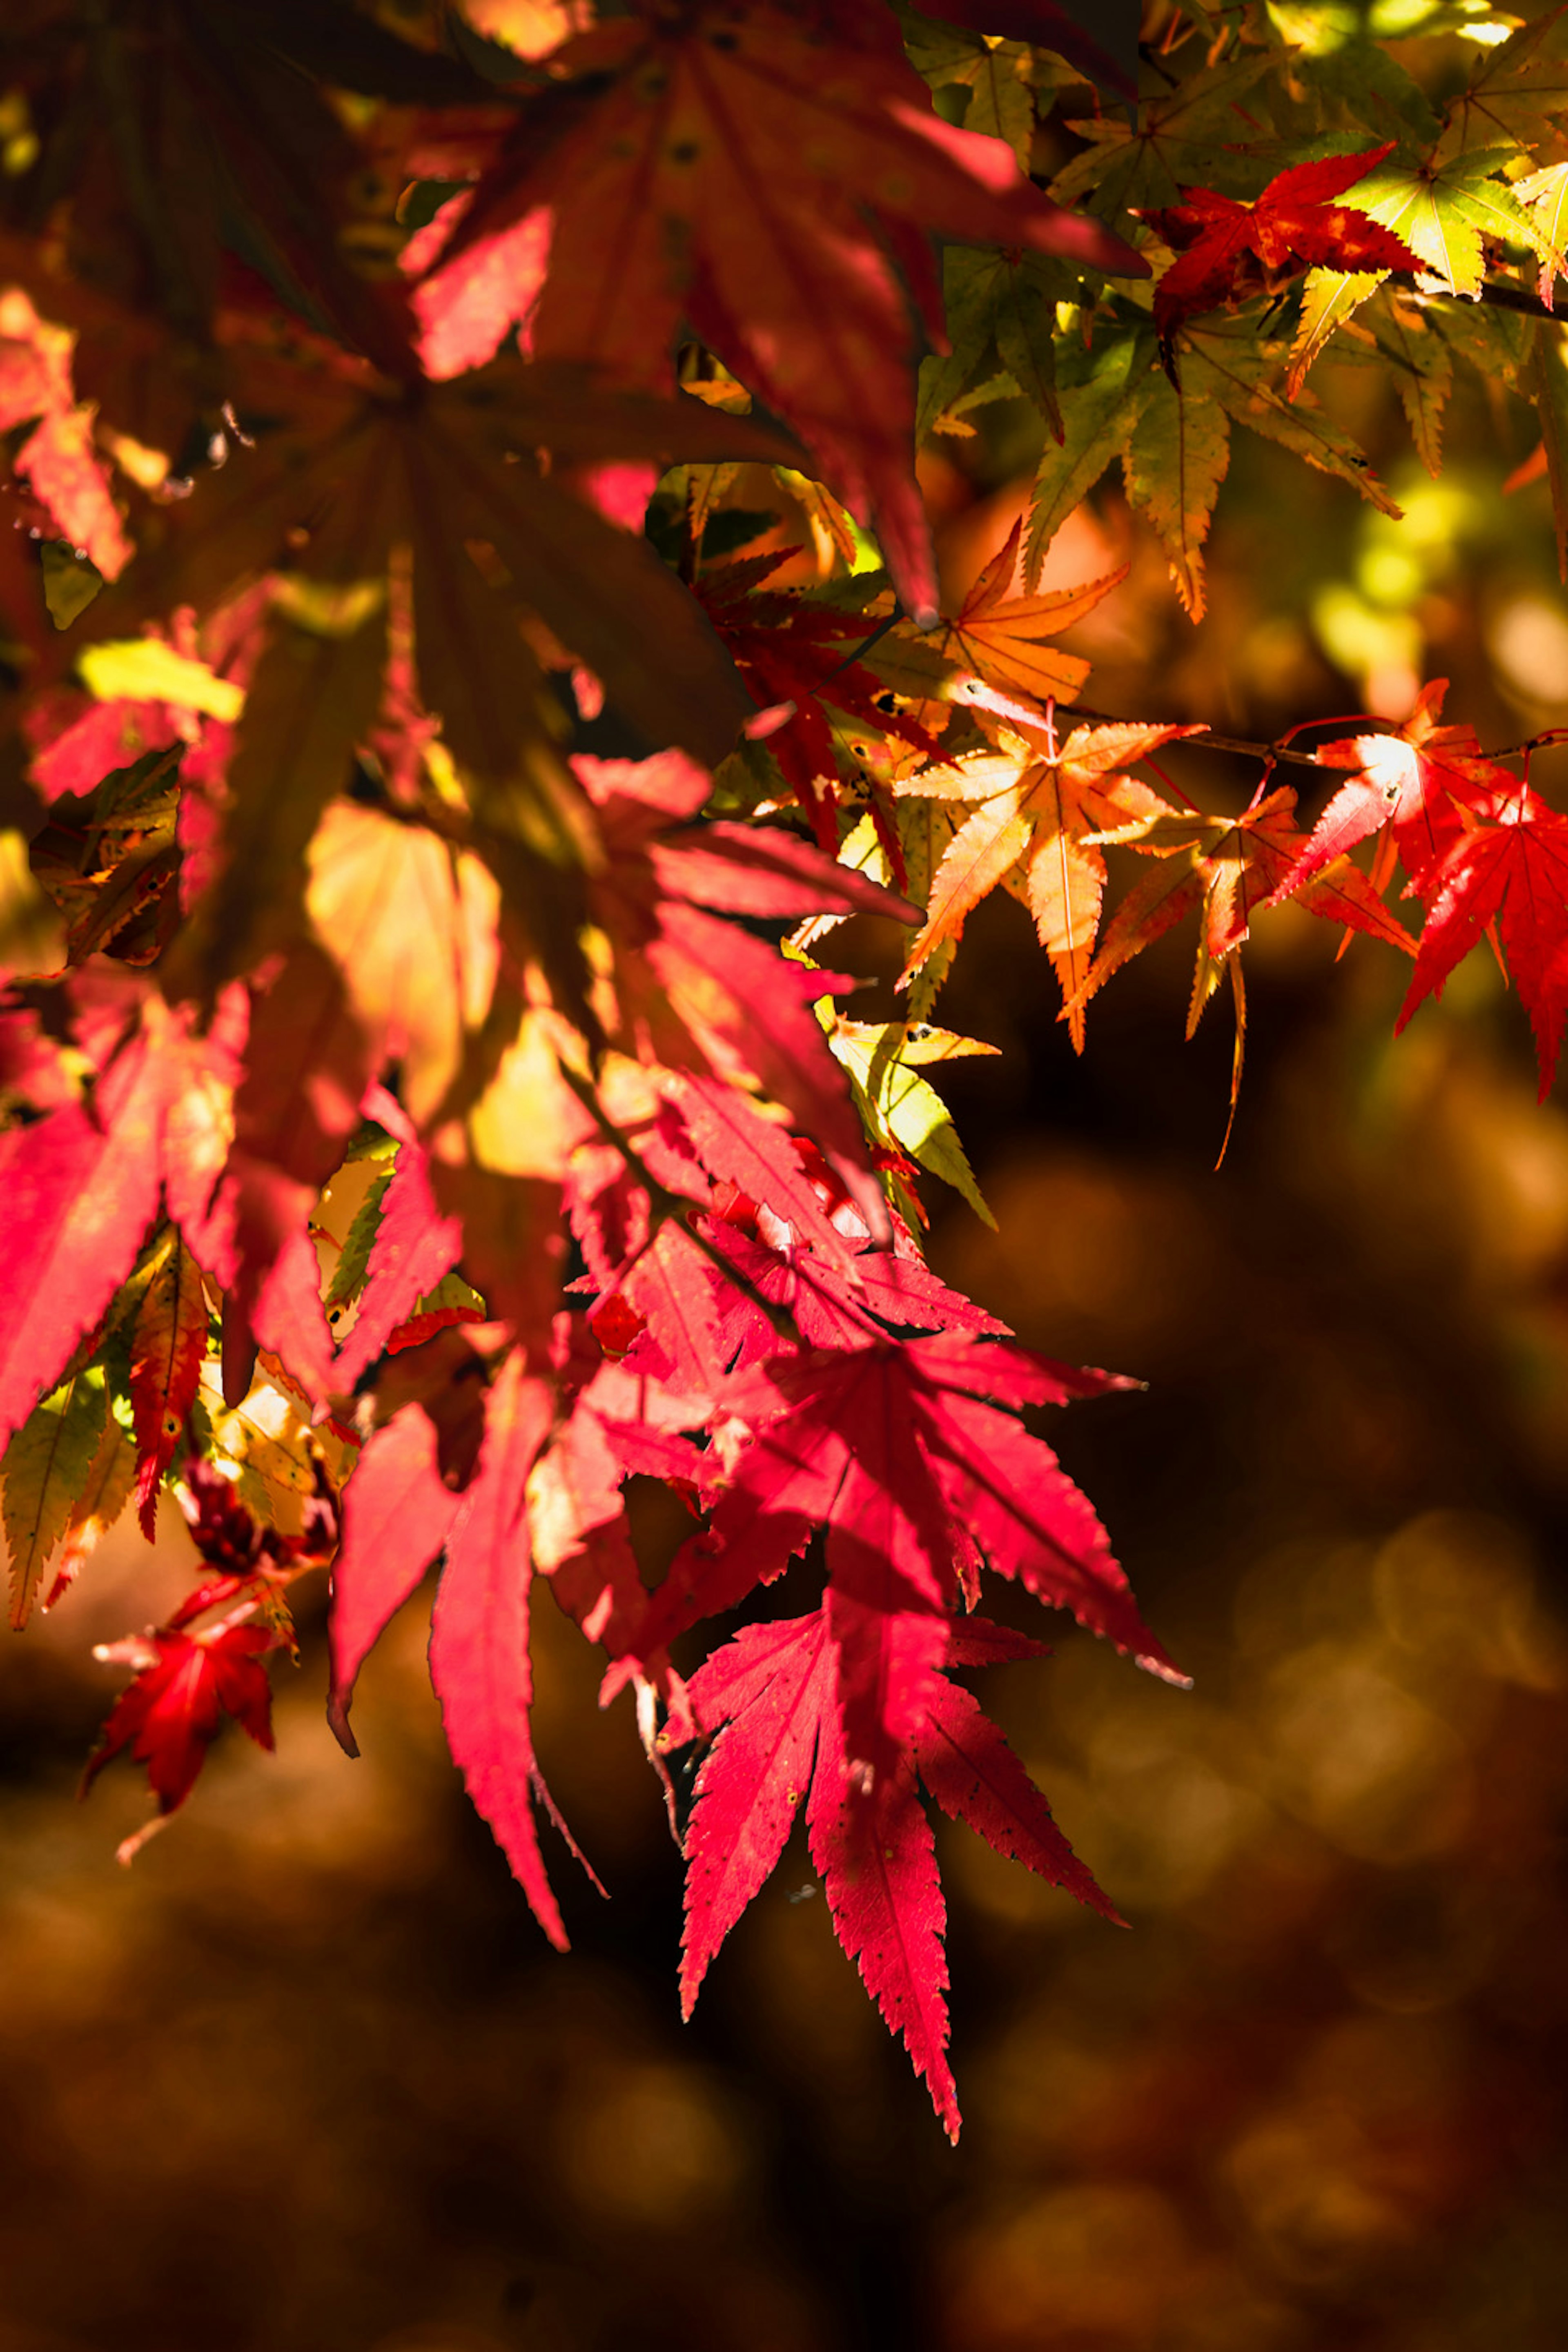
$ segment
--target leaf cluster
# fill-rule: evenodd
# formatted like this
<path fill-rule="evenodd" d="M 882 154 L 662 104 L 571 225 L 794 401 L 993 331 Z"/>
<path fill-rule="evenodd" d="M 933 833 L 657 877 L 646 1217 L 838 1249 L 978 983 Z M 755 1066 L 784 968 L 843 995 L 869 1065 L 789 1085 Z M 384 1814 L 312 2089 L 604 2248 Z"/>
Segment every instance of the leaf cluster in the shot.
<path fill-rule="evenodd" d="M 1394 512 L 1364 457 L 1305 383 L 1324 350 L 1390 372 L 1431 465 L 1457 357 L 1536 404 L 1560 517 L 1568 508 L 1561 336 L 1563 15 L 1494 23 L 1458 74 L 1447 14 L 1396 58 L 1319 10 L 1156 8 L 1141 104 L 1113 97 L 1125 68 L 1058 11 L 706 0 L 683 9 L 432 5 L 392 28 L 353 0 L 41 1 L 0 37 L 10 142 L 0 199 L 0 404 L 14 529 L 1 535 L 0 1157 L 0 1486 L 14 1625 L 58 1600 L 132 1497 L 148 1538 L 169 1494 L 194 1533 L 203 1578 L 166 1623 L 101 1654 L 132 1668 L 92 1769 L 126 1750 L 146 1766 L 159 1821 L 184 1802 L 225 1717 L 269 1743 L 267 1660 L 291 1648 L 290 1585 L 331 1565 L 331 1720 L 350 1752 L 354 1679 L 389 1618 L 437 1566 L 430 1663 L 453 1755 L 552 1941 L 567 1940 L 540 1832 L 555 1815 L 531 1738 L 530 1615 L 543 1591 L 603 1653 L 605 1698 L 629 1687 L 652 1765 L 693 1748 L 683 2000 L 776 1861 L 799 1803 L 840 1939 L 955 2134 L 935 1852 L 921 1795 L 1090 1906 L 1115 1916 L 957 1673 L 1037 1650 L 979 1614 L 984 1578 L 1003 1576 L 1173 1681 L 1097 1517 L 1026 1415 L 1128 1383 L 1040 1358 L 926 1267 L 921 1187 L 932 1176 L 988 1213 L 931 1068 L 990 1048 L 931 1020 L 969 914 L 998 886 L 1026 905 L 1081 1052 L 1089 1001 L 1120 966 L 1185 917 L 1199 929 L 1188 1027 L 1226 982 L 1244 1033 L 1243 943 L 1284 902 L 1414 953 L 1413 1008 L 1490 926 L 1531 1012 L 1549 1083 L 1568 1009 L 1568 824 L 1426 698 L 1397 735 L 1372 722 L 1314 756 L 1352 777 L 1307 830 L 1268 746 L 1246 811 L 1208 814 L 1164 770 L 1196 726 L 1076 710 L 1089 665 L 1064 644 L 1121 575 L 1041 591 L 1047 547 L 1115 458 L 1194 619 L 1204 609 L 1203 547 L 1238 421 Z M 945 617 L 914 456 L 998 400 L 1034 410 L 1042 448 L 1029 516 Z M 823 947 L 854 916 L 903 939 L 899 1018 L 852 1020 Z M 638 1567 L 625 1493 L 657 1478 L 693 1512 L 692 1534 L 657 1588 Z M 785 1621 L 755 1597 L 803 1560 L 816 1604 Z M 1426 918 L 1414 940 L 1384 903 L 1397 862 Z"/>

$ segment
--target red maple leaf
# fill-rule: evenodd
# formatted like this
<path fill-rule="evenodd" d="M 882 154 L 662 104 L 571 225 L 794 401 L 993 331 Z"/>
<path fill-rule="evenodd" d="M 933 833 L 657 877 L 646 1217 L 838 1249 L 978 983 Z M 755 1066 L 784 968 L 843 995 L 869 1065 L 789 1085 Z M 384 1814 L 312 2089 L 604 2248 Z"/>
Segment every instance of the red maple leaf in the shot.
<path fill-rule="evenodd" d="M 247 1016 L 243 991 L 229 991 L 207 1035 L 196 1036 L 189 1009 L 170 1012 L 160 998 L 126 981 L 86 974 L 75 990 L 79 1041 L 100 1074 L 89 1096 L 0 1136 L 0 1181 L 6 1202 L 6 1248 L 0 1255 L 0 1439 L 7 1438 L 56 1379 L 81 1337 L 97 1322 L 128 1273 L 162 1197 L 187 1238 L 201 1226 L 225 1149 L 221 1120 L 212 1117 L 211 1099 L 229 1085 Z"/>
<path fill-rule="evenodd" d="M 258 1744 L 271 1750 L 270 1686 L 262 1659 L 284 1641 L 279 1633 L 251 1622 L 197 1632 L 163 1630 L 95 1650 L 100 1660 L 134 1664 L 137 1675 L 114 1705 L 85 1775 L 84 1789 L 122 1748 L 147 1766 L 150 1783 L 163 1816 L 174 1811 L 189 1794 L 225 1714 L 238 1721 Z"/>
<path fill-rule="evenodd" d="M 1480 757 L 1472 728 L 1437 724 L 1448 681 L 1436 678 L 1423 688 L 1411 715 L 1395 732 L 1369 733 L 1323 743 L 1314 755 L 1321 765 L 1356 771 L 1325 807 L 1304 846 L 1272 887 L 1269 904 L 1294 896 L 1331 861 L 1386 827 L 1407 874 L 1416 883 L 1461 835 L 1479 784 L 1514 780 Z"/>
<path fill-rule="evenodd" d="M 947 1654 L 950 1613 L 974 1591 L 982 1559 L 1172 1681 L 1184 1679 L 1141 1619 L 1100 1522 L 1048 1447 L 994 1404 L 1058 1403 L 1123 1384 L 1104 1374 L 1069 1370 L 1016 1345 L 955 1334 L 901 1341 L 868 1334 L 862 1344 L 773 1359 L 731 1379 L 719 1402 L 753 1429 L 705 1532 L 688 1540 L 644 1613 L 637 1645 L 645 1661 L 700 1617 L 734 1605 L 775 1576 L 825 1528 L 829 1619 L 839 1654 L 840 1690 L 851 1763 L 870 1786 L 891 1768 L 921 1717 L 931 1682 Z"/>
<path fill-rule="evenodd" d="M 684 1845 L 688 1871 L 681 1982 L 682 2012 L 689 2017 L 711 1958 L 778 1861 L 804 1797 L 812 1859 L 821 1874 L 837 1933 L 892 2031 L 900 2033 L 952 2138 L 960 2120 L 947 2060 L 946 1971 L 942 1945 L 945 1915 L 930 1825 L 917 1794 L 916 1773 L 942 1811 L 975 1830 L 994 1846 L 1114 1919 L 1115 1913 L 1056 1826 L 1045 1799 L 972 1696 L 942 1674 L 931 1677 L 895 1766 L 868 1791 L 847 1768 L 840 1717 L 836 1634 L 826 1605 L 806 1617 L 749 1627 L 713 1654 L 689 1683 L 688 1696 L 700 1728 L 719 1733 L 700 1768 Z M 974 1618 L 955 1628 L 950 1664 L 963 1664 L 1040 1654 L 1039 1645 Z"/>
<path fill-rule="evenodd" d="M 1328 266 L 1352 272 L 1419 268 L 1419 262 L 1396 235 L 1336 199 L 1385 159 L 1396 142 L 1389 142 L 1373 150 L 1311 161 L 1279 173 L 1252 203 L 1244 203 L 1204 187 L 1184 188 L 1180 205 L 1142 215 L 1180 257 L 1159 282 L 1154 296 L 1154 322 L 1167 352 L 1176 330 L 1187 319 L 1260 291 L 1271 291 L 1310 268 Z"/>
<path fill-rule="evenodd" d="M 1526 785 L 1498 770 L 1503 785 L 1479 802 L 1480 815 L 1437 865 L 1426 870 L 1419 887 L 1428 908 L 1411 983 L 1394 1027 L 1397 1034 L 1429 992 L 1438 994 L 1457 964 L 1495 922 L 1508 969 L 1530 1014 L 1538 1053 L 1542 1101 L 1555 1074 L 1568 1008 L 1568 819 L 1550 808 Z"/>
<path fill-rule="evenodd" d="M 329 1719 L 350 1754 L 359 1752 L 347 1721 L 354 1684 L 364 1657 L 439 1554 L 446 1554 L 432 1619 L 430 1667 L 451 1751 L 477 1809 L 489 1823 L 551 1942 L 564 1949 L 567 1939 L 540 1853 L 532 1807 L 536 1799 L 560 1824 L 535 1761 L 529 1726 L 532 1686 L 528 1648 L 529 1597 L 534 1564 L 526 1499 L 529 1476 L 554 1415 L 554 1394 L 517 1349 L 507 1359 L 483 1400 L 484 1424 L 475 1475 L 460 1494 L 440 1475 L 437 1424 L 420 1404 L 410 1403 L 369 1441 L 346 1494 L 342 1541 L 334 1565 L 331 1626 L 332 1686 Z"/>
<path fill-rule="evenodd" d="M 709 778 L 678 751 L 637 763 L 579 757 L 573 764 L 596 809 L 607 862 L 587 893 L 594 919 L 616 947 L 616 1042 L 639 1059 L 758 1085 L 815 1138 L 875 1226 L 885 1231 L 885 1211 L 845 1081 L 811 1007 L 816 1000 L 852 984 L 829 973 L 786 961 L 772 946 L 724 917 L 873 912 L 912 922 L 917 911 L 906 901 L 785 831 L 720 822 L 690 825 L 710 793 Z"/>

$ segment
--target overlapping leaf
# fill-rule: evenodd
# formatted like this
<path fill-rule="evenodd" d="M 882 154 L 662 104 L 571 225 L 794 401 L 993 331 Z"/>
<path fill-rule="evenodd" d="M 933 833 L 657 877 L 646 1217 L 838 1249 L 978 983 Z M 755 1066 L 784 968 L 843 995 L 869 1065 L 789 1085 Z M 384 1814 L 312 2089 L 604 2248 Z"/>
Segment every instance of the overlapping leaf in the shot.
<path fill-rule="evenodd" d="M 729 1931 L 776 1864 L 804 1799 L 813 1862 L 821 1874 L 837 1934 L 893 2032 L 900 2033 L 952 2137 L 960 2120 L 947 2057 L 946 1969 L 941 1946 L 945 1916 L 930 1827 L 915 1790 L 915 1771 L 942 1809 L 976 1830 L 992 1844 L 1114 1918 L 1110 1906 L 1056 1827 L 1045 1800 L 972 1696 L 942 1674 L 932 1678 L 896 1770 L 869 1791 L 856 1786 L 847 1768 L 838 1706 L 833 1626 L 827 1611 L 747 1629 L 711 1656 L 689 1686 L 700 1727 L 719 1734 L 699 1770 L 685 1844 L 688 1874 L 681 1986 L 683 2011 L 689 2015 L 709 1966 Z M 1038 1646 L 973 1618 L 954 1635 L 953 1664 L 1028 1654 Z"/>
<path fill-rule="evenodd" d="M 1058 747 L 1050 730 L 1005 750 L 971 754 L 950 766 L 928 769 L 903 786 L 906 792 L 976 804 L 955 832 L 932 883 L 926 923 L 910 948 L 904 976 L 907 982 L 946 940 L 959 936 L 967 915 L 997 884 L 1006 884 L 1027 904 L 1067 1002 L 1078 999 L 1093 956 L 1107 877 L 1099 835 L 1169 812 L 1166 797 L 1127 772 L 1173 738 L 1194 731 L 1178 727 L 1112 725 L 1077 727 Z M 1080 1051 L 1083 1038 L 1081 1012 L 1074 1012 L 1072 1037 Z"/>
<path fill-rule="evenodd" d="M 791 9 L 754 3 L 604 26 L 556 52 L 556 86 L 524 108 L 510 152 L 476 193 L 446 268 L 548 207 L 553 220 L 546 265 L 531 250 L 494 311 L 495 341 L 524 319 L 535 352 L 602 362 L 632 382 L 662 382 L 671 334 L 682 313 L 731 371 L 802 435 L 832 488 L 876 528 L 909 609 L 921 617 L 935 611 L 935 581 L 908 452 L 914 349 L 902 270 L 928 320 L 936 303 L 928 233 L 1063 254 L 1095 267 L 1141 275 L 1143 264 L 1100 223 L 1075 218 L 1034 192 L 1005 147 L 942 123 L 899 47 L 893 21 L 864 0 L 831 11 Z"/>

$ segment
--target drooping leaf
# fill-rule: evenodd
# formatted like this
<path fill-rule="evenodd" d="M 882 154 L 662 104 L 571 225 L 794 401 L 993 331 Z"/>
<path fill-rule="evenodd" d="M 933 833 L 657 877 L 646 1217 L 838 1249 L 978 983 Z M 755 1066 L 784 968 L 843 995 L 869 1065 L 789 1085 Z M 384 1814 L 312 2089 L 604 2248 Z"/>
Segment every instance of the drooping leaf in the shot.
<path fill-rule="evenodd" d="M 567 1940 L 540 1852 L 532 1806 L 542 1788 L 528 1727 L 533 1685 L 528 1646 L 531 1563 L 526 1497 L 528 1477 L 552 1419 L 553 1400 L 548 1384 L 528 1374 L 523 1356 L 517 1352 L 502 1368 L 486 1400 L 486 1429 L 476 1475 L 452 1523 L 432 1618 L 430 1664 L 451 1751 L 474 1803 L 492 1829 L 542 1928 L 559 1949 Z"/>
<path fill-rule="evenodd" d="M 137 1496 L 142 1531 L 150 1542 L 153 1537 L 159 1486 L 174 1455 L 197 1392 L 207 1338 L 208 1308 L 200 1269 L 176 1232 L 171 1232 L 140 1304 L 130 1340 L 130 1387 L 138 1457 Z"/>
<path fill-rule="evenodd" d="M 17 1629 L 26 1624 L 42 1574 L 65 1531 L 78 1496 L 86 1484 L 104 1433 L 109 1402 L 102 1369 L 93 1365 L 78 1371 L 41 1401 L 12 1437 L 0 1467 L 4 1488 L 1 1508 L 10 1564 L 10 1622 Z"/>
<path fill-rule="evenodd" d="M 754 1428 L 705 1536 L 687 1542 L 648 1608 L 639 1643 L 652 1652 L 700 1617 L 735 1604 L 757 1583 L 772 1580 L 825 1526 L 847 1753 L 882 1772 L 920 1718 L 923 1690 L 945 1654 L 945 1616 L 978 1555 L 1050 1604 L 1063 1606 L 1158 1674 L 1181 1678 L 1138 1617 L 1100 1525 L 1045 1445 L 986 1400 L 1061 1400 L 1104 1385 L 1104 1375 L 1069 1375 L 1016 1349 L 954 1335 L 931 1339 L 877 1342 L 763 1363 L 729 1383 L 721 1402 Z"/>
<path fill-rule="evenodd" d="M 409 1403 L 367 1441 L 345 1493 L 342 1538 L 333 1568 L 331 1631 L 332 1719 L 339 1737 L 353 1754 L 347 1715 L 360 1667 L 392 1617 L 414 1591 L 448 1538 L 459 1499 L 439 1478 L 437 1427 L 420 1405 Z"/>
<path fill-rule="evenodd" d="M 706 1971 L 723 1940 L 775 1866 L 811 1780 L 822 1714 L 834 1704 L 834 1662 L 825 1618 L 819 1614 L 747 1628 L 710 1657 L 688 1685 L 700 1725 L 709 1732 L 726 1726 L 699 1770 L 684 1845 L 687 1871 L 680 1990 L 683 2015 L 689 2018 Z"/>
<path fill-rule="evenodd" d="M 1002 1735 L 969 1693 L 945 1676 L 927 1689 L 927 1719 L 915 1737 L 914 1753 L 921 1781 L 942 1810 L 978 1832 L 1000 1854 L 1021 1863 L 1115 1922 L 1119 1916 L 1054 1822 L 1047 1803 Z M 973 1640 L 973 1620 L 963 1631 Z"/>
<path fill-rule="evenodd" d="M 821 1874 L 837 1938 L 858 1969 L 890 2031 L 900 2035 L 950 2138 L 956 2141 L 961 2121 L 946 2053 L 948 2023 L 944 1997 L 949 1979 L 942 1943 L 947 1917 L 935 1861 L 934 1838 L 907 1766 L 883 1777 L 867 1791 L 852 1782 L 836 1716 L 828 1712 L 819 1730 L 819 1760 L 806 1812 L 812 1860 Z"/>

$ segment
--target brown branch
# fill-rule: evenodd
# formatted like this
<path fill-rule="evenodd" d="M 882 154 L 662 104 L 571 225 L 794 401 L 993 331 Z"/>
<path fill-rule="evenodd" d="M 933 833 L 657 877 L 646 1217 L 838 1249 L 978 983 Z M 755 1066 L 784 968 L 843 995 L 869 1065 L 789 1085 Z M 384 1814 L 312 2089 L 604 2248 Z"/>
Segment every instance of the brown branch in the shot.
<path fill-rule="evenodd" d="M 1245 757 L 1256 758 L 1268 765 L 1286 763 L 1320 767 L 1337 766 L 1339 762 L 1325 762 L 1315 753 L 1291 749 L 1288 738 L 1271 744 L 1218 735 L 1205 730 L 1200 735 L 1175 739 L 1166 749 L 1216 750 Z M 1353 720 L 1333 719 L 1305 721 L 1290 732 L 1298 733 L 1309 727 L 1356 725 L 1367 731 L 1398 732 L 1396 722 L 1364 715 Z M 1117 725 L 1136 724 L 1119 716 L 1074 705 L 1071 715 L 1097 724 Z"/>
<path fill-rule="evenodd" d="M 1286 763 L 1338 769 L 1343 762 L 1323 761 L 1318 753 L 1291 749 L 1288 738 L 1271 744 L 1205 732 L 1175 740 L 1163 749 L 1214 750 L 1258 760 L 1268 765 Z M 1568 742 L 1568 725 L 1548 729 L 1523 741 L 1491 751 L 1473 754 L 1495 764 L 1527 756 L 1534 751 Z M 1352 719 L 1306 720 L 1290 732 L 1298 733 L 1310 727 L 1353 726 L 1362 733 L 1384 733 L 1396 738 L 1400 732 L 1397 721 L 1362 713 Z M 1071 715 L 1095 724 L 1114 725 L 1136 724 L 1121 717 L 1074 705 Z"/>
<path fill-rule="evenodd" d="M 1421 286 L 1411 272 L 1394 272 L 1391 278 L 1419 303 L 1436 301 L 1473 301 L 1535 317 L 1563 320 L 1563 314 L 1555 313 L 1552 307 L 1524 288 L 1505 280 L 1486 279 L 1475 297 L 1431 285 Z"/>

